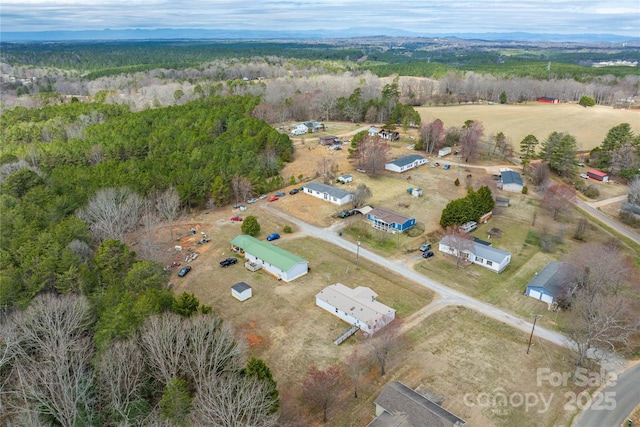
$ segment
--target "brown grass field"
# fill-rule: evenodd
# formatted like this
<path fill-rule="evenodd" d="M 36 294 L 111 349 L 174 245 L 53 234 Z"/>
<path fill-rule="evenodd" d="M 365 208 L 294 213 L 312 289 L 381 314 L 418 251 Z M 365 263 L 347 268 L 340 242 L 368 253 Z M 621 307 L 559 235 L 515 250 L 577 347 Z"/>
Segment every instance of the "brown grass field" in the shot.
<path fill-rule="evenodd" d="M 228 322 L 249 345 L 249 354 L 264 359 L 272 370 L 281 392 L 283 415 L 306 426 L 321 425 L 319 414 L 309 412 L 296 396 L 309 365 L 324 367 L 342 361 L 356 346 L 364 352 L 368 341 L 359 335 L 336 347 L 332 342 L 348 325 L 315 306 L 315 294 L 329 284 L 340 282 L 348 286 L 371 286 L 379 295 L 378 300 L 397 309 L 398 323 L 408 325 L 404 347 L 393 359 L 384 378 L 373 367 L 361 384 L 359 399 L 353 399 L 349 384 L 345 384 L 339 402 L 331 407 L 329 426 L 364 426 L 374 417 L 374 400 L 386 382 L 400 380 L 412 387 L 423 386 L 446 398 L 443 406 L 467 421 L 469 426 L 568 426 L 576 412 L 564 410 L 564 392 L 571 388 L 536 384 L 536 369 L 545 367 L 562 372 L 571 371 L 573 358 L 567 351 L 535 339 L 530 355 L 525 353 L 529 336 L 464 308 L 447 307 L 421 321 L 416 314 L 437 296 L 421 287 L 398 278 L 392 271 L 361 260 L 357 270 L 352 255 L 324 242 L 300 235 L 294 225 L 292 234 L 281 233 L 287 223 L 260 206 L 269 202 L 261 201 L 242 212 L 226 207 L 186 216 L 175 231 L 184 247 L 191 245 L 202 254 L 193 263 L 193 271 L 183 278 L 172 277 L 175 292 L 191 292 Z M 521 295 L 526 283 L 548 261 L 557 259 L 582 244 L 567 236 L 554 253 L 543 253 L 528 237 L 546 227 L 568 235 L 578 213 L 568 213 L 556 224 L 539 211 L 540 196 L 532 192 L 528 195 L 505 193 L 511 200 L 511 207 L 498 209 L 488 224 L 481 224 L 474 235 L 485 239 L 489 226 L 503 229 L 503 237 L 494 241 L 494 246 L 513 252 L 512 264 L 501 276 L 475 266 L 457 270 L 453 261 L 437 252 L 435 258 L 425 262 L 415 249 L 426 240 L 435 244 L 441 235 L 439 214 L 449 201 L 466 193 L 452 182 L 458 177 L 463 183 L 468 174 L 473 184 L 481 181 L 504 165 L 498 160 L 458 166 L 454 158 L 443 159 L 453 162 L 450 171 L 426 166 L 402 175 L 387 173 L 375 178 L 356 172 L 347 159 L 347 150 L 329 151 L 317 145 L 316 137 L 296 140 L 295 158 L 281 173 L 288 183 L 290 175 L 308 182 L 322 166 L 335 164 L 339 173 L 352 173 L 355 181 L 344 188 L 349 188 L 363 182 L 373 190 L 372 205 L 385 206 L 416 217 L 426 231 L 417 237 L 401 235 L 397 243 L 381 240 L 377 234 L 361 235 L 367 228 L 357 216 L 346 220 L 343 239 L 361 238 L 364 246 L 387 256 L 391 260 L 405 262 L 430 278 L 526 318 L 532 313 L 545 313 L 539 324 L 552 328 L 563 322 L 562 314 L 546 313 L 546 305 Z M 284 237 L 274 243 L 310 261 L 311 273 L 287 285 L 264 272 L 248 272 L 241 263 L 222 269 L 217 262 L 232 254 L 228 242 L 240 232 L 240 225 L 229 221 L 233 215 L 256 215 L 261 225 L 260 239 L 277 230 Z M 304 194 L 288 195 L 270 205 L 318 226 L 332 225 L 340 208 Z M 505 406 L 466 406 L 464 397 L 482 394 L 538 393 L 552 399 L 549 409 Z M 230 287 L 240 280 L 253 286 L 253 297 L 242 303 L 232 298 Z M 459 124 L 471 117 L 467 106 L 436 109 L 460 117 L 450 121 L 439 115 L 446 125 Z M 364 125 L 331 123 L 327 132 L 339 136 L 348 136 Z M 406 147 L 416 135 L 414 129 L 393 145 L 393 157 L 411 153 Z M 625 193 L 623 184 L 599 184 L 603 199 Z M 211 243 L 198 247 L 187 231 L 192 226 L 212 237 Z M 592 223 L 588 241 L 609 239 L 607 232 Z M 474 108 L 544 111 L 536 106 L 484 106 Z M 167 242 L 164 260 L 181 259 L 172 246 L 178 242 Z M 406 193 L 407 186 L 424 188 L 424 197 L 414 198 Z M 640 248 L 626 248 L 638 258 Z M 613 120 L 604 130 L 626 120 Z M 536 226 L 531 224 L 536 211 Z"/>

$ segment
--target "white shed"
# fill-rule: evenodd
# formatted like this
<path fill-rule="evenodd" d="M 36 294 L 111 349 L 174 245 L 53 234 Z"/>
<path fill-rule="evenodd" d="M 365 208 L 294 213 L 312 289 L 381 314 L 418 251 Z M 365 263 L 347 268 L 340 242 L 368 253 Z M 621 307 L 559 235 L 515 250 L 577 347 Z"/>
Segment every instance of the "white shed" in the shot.
<path fill-rule="evenodd" d="M 336 181 L 345 184 L 350 183 L 354 180 L 353 179 L 352 175 L 348 174 L 343 174 L 336 179 Z"/>
<path fill-rule="evenodd" d="M 252 297 L 252 290 L 251 286 L 244 282 L 239 282 L 231 287 L 232 295 L 234 297 L 240 301 L 244 301 Z"/>

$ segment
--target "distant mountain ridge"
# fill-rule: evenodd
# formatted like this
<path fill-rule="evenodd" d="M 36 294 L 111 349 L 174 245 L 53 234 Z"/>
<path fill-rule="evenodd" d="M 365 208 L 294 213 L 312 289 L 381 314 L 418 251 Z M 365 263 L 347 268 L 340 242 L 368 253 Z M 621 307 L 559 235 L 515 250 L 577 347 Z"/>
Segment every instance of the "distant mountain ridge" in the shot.
<path fill-rule="evenodd" d="M 457 33 L 418 33 L 395 29 L 385 29 L 383 35 L 380 28 L 364 28 L 358 28 L 335 30 L 322 29 L 298 31 L 240 30 L 178 29 L 169 28 L 153 29 L 139 29 L 60 31 L 22 32 L 0 32 L 0 41 L 7 42 L 24 42 L 122 40 L 187 39 L 201 39 L 236 40 L 241 39 L 264 40 L 285 39 L 289 40 L 298 39 L 328 39 L 378 36 L 401 37 L 454 37 L 462 39 L 471 39 L 491 41 L 531 41 L 597 43 L 622 43 L 629 42 L 640 43 L 640 37 L 631 37 L 609 34 L 541 34 L 521 32 Z"/>

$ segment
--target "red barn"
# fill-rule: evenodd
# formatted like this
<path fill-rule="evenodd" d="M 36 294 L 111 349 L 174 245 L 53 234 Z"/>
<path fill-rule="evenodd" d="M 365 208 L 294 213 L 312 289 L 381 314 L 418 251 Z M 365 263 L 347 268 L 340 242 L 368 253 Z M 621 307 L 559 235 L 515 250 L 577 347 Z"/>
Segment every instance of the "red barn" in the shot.
<path fill-rule="evenodd" d="M 557 104 L 560 102 L 558 98 L 546 97 L 540 97 L 536 99 L 538 102 L 547 103 Z"/>
<path fill-rule="evenodd" d="M 607 174 L 604 172 L 599 171 L 595 169 L 589 169 L 587 172 L 587 176 L 590 178 L 603 182 L 608 182 L 609 178 Z"/>

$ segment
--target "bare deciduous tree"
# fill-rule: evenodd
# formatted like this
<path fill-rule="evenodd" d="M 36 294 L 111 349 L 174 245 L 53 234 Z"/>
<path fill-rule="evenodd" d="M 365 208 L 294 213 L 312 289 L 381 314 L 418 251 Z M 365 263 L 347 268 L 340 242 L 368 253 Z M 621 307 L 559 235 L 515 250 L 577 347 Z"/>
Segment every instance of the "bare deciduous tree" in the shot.
<path fill-rule="evenodd" d="M 533 184 L 539 191 L 545 188 L 549 180 L 550 171 L 547 163 L 541 162 L 535 162 L 530 165 L 529 171 L 529 175 L 531 179 Z"/>
<path fill-rule="evenodd" d="M 362 183 L 357 185 L 356 189 L 353 195 L 353 205 L 355 208 L 359 208 L 365 205 L 370 198 L 372 197 L 372 193 L 369 187 Z"/>
<path fill-rule="evenodd" d="M 114 188 L 110 187 L 99 190 L 89 201 L 86 207 L 82 208 L 77 211 L 78 218 L 86 222 L 95 239 L 101 242 L 108 239 L 116 239 L 124 242 L 126 234 L 135 229 L 139 221 L 143 204 L 143 202 L 140 196 L 126 188 Z"/>
<path fill-rule="evenodd" d="M 180 203 L 180 198 L 175 188 L 176 187 L 171 187 L 157 196 L 155 205 L 158 213 L 163 220 L 168 222 L 170 228 L 171 240 L 174 240 L 173 222 L 179 213 Z"/>
<path fill-rule="evenodd" d="M 448 245 L 453 251 L 456 258 L 456 268 L 459 268 L 460 262 L 468 257 L 468 251 L 474 248 L 474 244 L 473 237 L 458 226 L 448 226 L 445 231 L 445 236 L 447 239 Z"/>
<path fill-rule="evenodd" d="M 474 120 L 472 121 L 467 121 L 460 131 L 460 153 L 466 162 L 469 158 L 473 160 L 479 157 L 479 149 L 478 145 L 484 133 L 484 128 L 481 122 Z"/>
<path fill-rule="evenodd" d="M 370 341 L 371 353 L 380 369 L 380 375 L 384 376 L 386 372 L 386 367 L 393 356 L 398 352 L 401 347 L 401 338 L 399 326 L 397 322 L 391 322 L 373 336 Z"/>
<path fill-rule="evenodd" d="M 164 314 L 166 315 L 152 316 L 146 321 L 141 328 L 139 336 L 139 344 L 151 369 L 152 375 L 163 385 L 167 384 L 172 378 L 177 377 L 184 371 L 184 355 L 186 354 L 188 345 L 188 332 L 185 328 L 181 318 L 176 315 Z"/>
<path fill-rule="evenodd" d="M 543 207 L 551 212 L 554 220 L 557 220 L 561 212 L 566 211 L 567 206 L 569 206 L 575 201 L 576 195 L 576 190 L 571 186 L 564 184 L 554 184 L 549 187 L 545 193 L 542 203 Z"/>
<path fill-rule="evenodd" d="M 640 177 L 635 177 L 629 182 L 628 187 L 628 202 L 636 205 L 640 205 Z"/>
<path fill-rule="evenodd" d="M 320 409 L 323 414 L 323 422 L 327 423 L 328 417 L 328 409 L 338 398 L 337 392 L 342 374 L 340 368 L 334 365 L 322 370 L 314 366 L 310 367 L 303 383 L 302 397 L 306 404 L 316 409 Z"/>
<path fill-rule="evenodd" d="M 212 425 L 224 427 L 246 426 L 269 427 L 278 425 L 276 414 L 269 414 L 273 406 L 273 402 L 269 395 L 269 390 L 266 384 L 255 379 L 244 377 L 240 378 L 221 375 L 213 372 L 200 388 L 194 402 L 194 406 L 192 414 L 192 422 L 196 425 Z"/>
<path fill-rule="evenodd" d="M 625 142 L 619 149 L 612 152 L 610 162 L 610 168 L 609 172 L 614 175 L 618 174 L 624 169 L 633 169 L 638 167 L 638 157 L 635 146 L 630 142 Z"/>
<path fill-rule="evenodd" d="M 436 149 L 440 148 L 444 142 L 446 131 L 445 133 L 444 125 L 442 121 L 437 119 L 432 122 L 426 123 L 421 126 L 420 133 L 421 138 L 423 142 L 423 147 L 426 152 L 431 154 Z"/>
<path fill-rule="evenodd" d="M 360 381 L 369 369 L 369 364 L 368 359 L 364 355 L 360 354 L 359 350 L 356 346 L 345 361 L 345 370 L 346 374 L 350 377 L 353 382 L 354 398 L 358 398 L 358 388 Z"/>
<path fill-rule="evenodd" d="M 60 297 L 48 294 L 36 297 L 29 308 L 23 312 L 15 312 L 2 326 L 2 335 L 10 346 L 5 347 L 6 382 L 3 386 L 3 401 L 19 419 L 36 419 L 45 415 L 61 425 L 76 425 L 89 423 L 95 409 L 93 376 L 91 363 L 93 355 L 93 345 L 90 333 L 92 320 L 91 309 L 85 298 L 72 295 Z"/>

